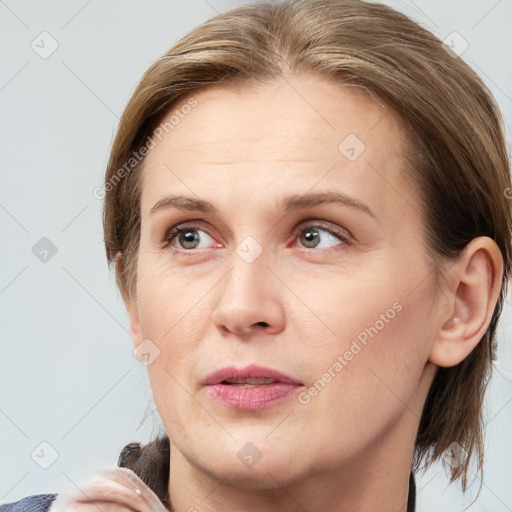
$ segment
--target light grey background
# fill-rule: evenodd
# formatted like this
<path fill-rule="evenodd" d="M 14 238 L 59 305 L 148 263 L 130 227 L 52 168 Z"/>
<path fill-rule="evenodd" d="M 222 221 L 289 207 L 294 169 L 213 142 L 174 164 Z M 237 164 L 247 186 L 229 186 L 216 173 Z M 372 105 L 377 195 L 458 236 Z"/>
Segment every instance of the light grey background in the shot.
<path fill-rule="evenodd" d="M 101 202 L 93 197 L 93 189 L 101 184 L 110 146 L 121 112 L 145 69 L 185 33 L 211 16 L 241 2 L 213 0 L 161 1 L 112 0 L 8 1 L 0 2 L 0 125 L 2 185 L 0 189 L 0 220 L 2 228 L 0 259 L 0 503 L 15 501 L 29 494 L 64 491 L 92 471 L 115 464 L 122 446 L 133 440 L 145 441 L 162 426 L 153 405 L 145 367 L 134 357 L 124 307 L 107 268 L 102 242 Z M 456 30 L 470 45 L 462 56 L 483 78 L 502 107 L 509 131 L 512 124 L 512 31 L 512 4 L 511 0 L 433 1 L 385 2 L 413 17 L 443 39 Z M 499 357 L 486 401 L 487 420 L 485 476 L 482 494 L 467 510 L 499 512 L 512 510 L 511 459 L 512 394 L 511 303 L 509 296 L 499 335 Z M 445 470 L 439 465 L 417 476 L 419 512 L 462 510 L 473 501 L 480 482 L 476 481 L 464 498 L 459 483 L 449 486 Z M 46 263 L 37 258 L 32 248 L 45 236 L 56 246 L 57 254 L 48 253 Z M 39 55 L 50 50 L 53 38 L 59 46 L 47 59 Z M 46 470 L 39 466 L 50 463 L 54 449 L 59 456 Z M 138 429 L 146 412 L 147 418 Z"/>

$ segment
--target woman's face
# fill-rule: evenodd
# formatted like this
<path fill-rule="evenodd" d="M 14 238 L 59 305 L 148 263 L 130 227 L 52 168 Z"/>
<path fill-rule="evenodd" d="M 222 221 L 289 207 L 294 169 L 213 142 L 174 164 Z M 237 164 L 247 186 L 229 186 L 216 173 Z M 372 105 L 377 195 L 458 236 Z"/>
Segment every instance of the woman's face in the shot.
<path fill-rule="evenodd" d="M 144 160 L 136 305 L 129 308 L 136 347 L 140 342 L 150 354 L 148 372 L 157 408 L 171 439 L 173 454 L 200 472 L 255 488 L 355 467 L 381 456 L 387 469 L 411 456 L 420 414 L 435 371 L 428 358 L 435 331 L 436 302 L 432 276 L 426 262 L 421 210 L 417 196 L 402 179 L 404 131 L 393 114 L 370 98 L 318 77 L 297 76 L 241 92 L 207 87 L 175 107 L 165 121 L 170 123 Z M 204 381 L 216 371 L 229 367 L 242 369 L 255 364 L 286 374 L 293 382 L 284 384 L 279 376 L 268 373 L 269 381 L 222 384 L 223 374 L 207 386 Z M 177 204 L 170 196 L 186 196 Z"/>

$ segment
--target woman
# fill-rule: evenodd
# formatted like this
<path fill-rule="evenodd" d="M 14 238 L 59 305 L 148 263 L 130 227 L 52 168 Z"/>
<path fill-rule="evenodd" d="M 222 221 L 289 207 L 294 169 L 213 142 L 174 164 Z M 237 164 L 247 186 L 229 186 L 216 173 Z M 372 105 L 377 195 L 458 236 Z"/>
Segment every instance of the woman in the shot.
<path fill-rule="evenodd" d="M 147 71 L 125 109 L 111 153 L 105 180 L 104 230 L 108 261 L 115 265 L 117 279 L 129 316 L 135 351 L 147 366 L 153 394 L 166 434 L 144 447 L 128 444 L 119 458 L 120 469 L 105 473 L 79 492 L 47 497 L 41 511 L 110 510 L 241 511 L 415 511 L 414 473 L 421 465 L 444 460 L 465 491 L 471 459 L 482 473 L 483 453 L 482 401 L 495 356 L 495 336 L 510 272 L 510 177 L 501 119 L 491 95 L 474 72 L 435 37 L 390 7 L 353 0 L 291 0 L 245 5 L 211 19 L 183 38 Z"/>

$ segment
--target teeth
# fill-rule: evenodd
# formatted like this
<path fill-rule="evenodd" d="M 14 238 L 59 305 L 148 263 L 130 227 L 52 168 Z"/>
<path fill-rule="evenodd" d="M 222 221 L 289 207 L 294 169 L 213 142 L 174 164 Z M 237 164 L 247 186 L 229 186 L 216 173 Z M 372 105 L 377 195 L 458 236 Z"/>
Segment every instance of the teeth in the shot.
<path fill-rule="evenodd" d="M 232 385 L 237 385 L 240 387 L 253 387 L 272 383 L 276 382 L 272 379 L 264 378 L 249 378 L 242 380 L 234 380 L 224 381 Z"/>
<path fill-rule="evenodd" d="M 253 385 L 262 384 L 267 384 L 275 382 L 273 379 L 263 378 L 249 378 L 244 381 L 248 384 L 255 384 Z"/>

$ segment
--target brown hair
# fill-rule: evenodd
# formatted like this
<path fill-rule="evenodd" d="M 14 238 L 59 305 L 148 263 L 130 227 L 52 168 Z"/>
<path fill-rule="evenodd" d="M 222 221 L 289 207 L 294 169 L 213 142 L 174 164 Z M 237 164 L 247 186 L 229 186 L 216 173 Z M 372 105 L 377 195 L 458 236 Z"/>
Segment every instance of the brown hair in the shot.
<path fill-rule="evenodd" d="M 470 355 L 456 367 L 439 367 L 428 395 L 417 434 L 414 465 L 415 471 L 424 458 L 427 466 L 440 459 L 447 448 L 456 441 L 464 451 L 463 461 L 452 468 L 450 482 L 462 476 L 462 487 L 465 492 L 469 462 L 475 454 L 483 478 L 483 399 L 496 355 L 496 330 L 511 270 L 511 226 L 509 164 L 501 116 L 493 97 L 476 73 L 460 59 L 448 53 L 439 39 L 404 15 L 385 5 L 355 0 L 286 0 L 278 3 L 258 2 L 244 5 L 212 18 L 185 36 L 147 70 L 126 107 L 113 145 L 105 179 L 104 231 L 107 256 L 110 263 L 121 253 L 123 266 L 116 278 L 124 300 L 135 300 L 136 265 L 140 232 L 140 180 L 143 158 L 114 183 L 122 168 L 152 135 L 162 119 L 178 102 L 201 88 L 214 85 L 242 87 L 268 82 L 295 72 L 311 72 L 364 91 L 378 98 L 398 116 L 408 130 L 409 181 L 414 184 L 424 207 L 426 245 L 435 278 L 441 262 L 456 258 L 470 241 L 479 236 L 489 236 L 499 247 L 505 262 L 500 295 L 487 331 Z"/>
<path fill-rule="evenodd" d="M 160 500 L 169 510 L 173 510 L 169 495 L 168 486 L 170 467 L 170 441 L 168 435 L 160 435 L 156 439 L 144 446 L 137 442 L 133 442 L 126 445 L 122 450 L 119 456 L 117 464 L 120 467 L 125 467 L 130 469 L 136 473 L 150 488 L 157 495 Z"/>

